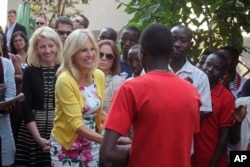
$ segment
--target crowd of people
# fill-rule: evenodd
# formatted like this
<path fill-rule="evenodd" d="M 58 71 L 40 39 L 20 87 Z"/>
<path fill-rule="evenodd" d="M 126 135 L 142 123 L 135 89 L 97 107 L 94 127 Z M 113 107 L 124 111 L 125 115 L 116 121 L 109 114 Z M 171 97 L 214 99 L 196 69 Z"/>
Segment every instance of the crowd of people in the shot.
<path fill-rule="evenodd" d="M 215 51 L 205 51 L 201 54 L 199 63 L 195 66 L 190 62 L 188 53 L 192 47 L 192 31 L 184 25 L 176 25 L 171 27 L 158 23 L 151 24 L 143 30 L 131 25 L 124 28 L 119 38 L 113 27 L 104 27 L 96 39 L 89 27 L 89 21 L 87 17 L 81 14 L 72 19 L 63 15 L 57 18 L 53 27 L 49 27 L 45 16 L 39 16 L 36 20 L 36 29 L 29 40 L 24 26 L 16 22 L 16 11 L 12 8 L 8 13 L 8 25 L 5 32 L 0 32 L 0 95 L 1 101 L 7 101 L 23 92 L 25 101 L 0 109 L 0 166 L 7 167 L 67 167 L 72 166 L 95 167 L 101 166 L 108 167 L 168 166 L 175 167 L 228 167 L 230 150 L 247 151 L 250 138 L 249 110 L 250 80 L 243 77 L 236 70 L 240 53 L 235 47 L 227 45 L 222 46 Z"/>

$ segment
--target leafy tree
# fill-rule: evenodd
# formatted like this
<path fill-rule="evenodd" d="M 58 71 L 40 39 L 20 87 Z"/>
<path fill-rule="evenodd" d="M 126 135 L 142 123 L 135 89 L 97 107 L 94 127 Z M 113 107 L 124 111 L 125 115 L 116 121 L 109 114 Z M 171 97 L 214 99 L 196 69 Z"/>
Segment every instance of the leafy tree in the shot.
<path fill-rule="evenodd" d="M 250 32 L 250 19 L 249 15 L 250 5 L 250 0 L 153 0 L 133 0 L 127 4 L 120 1 L 118 8 L 124 5 L 125 7 L 125 12 L 129 14 L 133 14 L 133 17 L 128 24 L 138 26 L 141 30 L 153 22 L 162 23 L 170 27 L 171 27 L 177 24 L 183 24 L 193 30 L 193 34 L 194 46 L 190 54 L 192 55 L 191 60 L 196 63 L 202 51 L 207 50 L 215 51 L 220 45 L 231 45 L 236 47 L 239 51 L 246 50 L 243 46 L 243 39 L 242 32 L 244 31 L 248 33 Z"/>
<path fill-rule="evenodd" d="M 73 16 L 82 12 L 82 11 L 75 8 L 75 5 L 80 4 L 88 4 L 88 1 L 90 0 L 41 0 L 28 0 L 29 4 L 30 4 L 30 10 L 32 14 L 32 16 L 36 17 L 39 16 L 44 16 L 47 18 L 49 26 L 53 26 L 54 23 L 56 18 L 63 15 L 69 16 Z M 22 0 L 26 2 L 27 2 L 27 0 Z M 69 11 L 73 11 L 74 12 L 69 12 Z"/>

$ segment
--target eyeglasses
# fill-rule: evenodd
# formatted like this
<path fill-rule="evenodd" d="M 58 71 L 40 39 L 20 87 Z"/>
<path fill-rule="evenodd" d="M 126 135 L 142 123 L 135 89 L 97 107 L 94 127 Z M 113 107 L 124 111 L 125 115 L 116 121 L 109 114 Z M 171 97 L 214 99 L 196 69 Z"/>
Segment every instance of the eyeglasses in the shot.
<path fill-rule="evenodd" d="M 42 22 L 36 22 L 36 25 L 44 25 L 46 23 Z"/>
<path fill-rule="evenodd" d="M 60 30 L 56 30 L 56 31 L 59 35 L 63 35 L 66 34 L 67 36 L 72 32 L 70 31 L 66 31 Z"/>
<path fill-rule="evenodd" d="M 109 60 L 113 60 L 114 59 L 114 55 L 113 54 L 109 54 L 101 52 L 99 52 L 100 59 L 101 58 L 103 58 L 105 54 L 106 59 Z"/>

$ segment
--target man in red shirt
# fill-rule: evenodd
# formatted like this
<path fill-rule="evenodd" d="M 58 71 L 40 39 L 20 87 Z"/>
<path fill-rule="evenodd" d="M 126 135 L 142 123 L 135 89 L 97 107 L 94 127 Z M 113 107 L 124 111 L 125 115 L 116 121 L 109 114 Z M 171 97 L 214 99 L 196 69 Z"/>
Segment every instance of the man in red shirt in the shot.
<path fill-rule="evenodd" d="M 210 85 L 213 110 L 211 114 L 207 114 L 201 119 L 200 132 L 194 136 L 194 153 L 193 157 L 194 161 L 193 163 L 193 167 L 227 167 L 227 146 L 229 139 L 230 128 L 232 127 L 233 123 L 233 119 L 232 112 L 235 106 L 233 95 L 224 87 L 220 81 L 223 77 L 225 73 L 227 66 L 227 62 L 225 57 L 220 53 L 213 53 L 208 56 L 202 70 L 208 75 Z"/>
<path fill-rule="evenodd" d="M 165 25 L 159 24 L 153 24 L 145 29 L 140 39 L 142 58 L 142 64 L 147 74 L 124 83 L 117 92 L 111 105 L 110 112 L 104 126 L 105 130 L 103 142 L 100 151 L 100 161 L 104 163 L 128 160 L 128 167 L 136 167 L 140 166 L 147 167 L 157 166 L 162 167 L 190 167 L 190 153 L 193 134 L 199 132 L 199 108 L 201 104 L 199 93 L 192 84 L 169 71 L 168 66 L 168 61 L 173 52 L 173 45 L 171 32 Z M 131 145 L 117 145 L 117 141 L 120 136 L 125 136 L 132 124 L 133 128 L 133 137 Z"/>

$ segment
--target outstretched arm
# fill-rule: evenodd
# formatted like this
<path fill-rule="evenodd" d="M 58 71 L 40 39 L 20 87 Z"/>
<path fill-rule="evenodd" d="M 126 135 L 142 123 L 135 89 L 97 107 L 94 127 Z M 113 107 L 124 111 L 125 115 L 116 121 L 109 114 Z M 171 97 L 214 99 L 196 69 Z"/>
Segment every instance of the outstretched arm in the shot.
<path fill-rule="evenodd" d="M 103 138 L 102 135 L 101 135 L 98 133 L 94 131 L 93 131 L 83 124 L 84 125 L 82 125 L 77 129 L 76 133 L 79 135 L 84 137 L 97 143 L 101 143 Z"/>
<path fill-rule="evenodd" d="M 109 129 L 105 129 L 105 131 L 102 144 L 100 150 L 100 162 L 105 163 L 110 162 L 127 161 L 128 161 L 129 157 L 130 145 L 117 145 L 117 142 L 121 135 L 118 133 L 114 131 Z"/>

